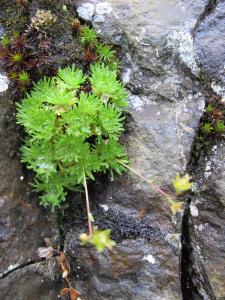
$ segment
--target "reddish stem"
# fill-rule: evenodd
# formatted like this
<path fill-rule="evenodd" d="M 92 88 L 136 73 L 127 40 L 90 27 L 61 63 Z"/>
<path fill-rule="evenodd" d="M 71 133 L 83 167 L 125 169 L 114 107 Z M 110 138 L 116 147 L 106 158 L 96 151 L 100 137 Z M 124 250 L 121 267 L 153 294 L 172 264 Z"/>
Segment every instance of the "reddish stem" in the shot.
<path fill-rule="evenodd" d="M 157 186 L 154 184 L 149 180 L 135 170 L 130 167 L 122 162 L 123 161 L 118 160 L 119 163 L 122 164 L 122 165 L 133 173 L 135 174 L 151 185 L 152 189 L 161 194 L 161 195 L 166 197 L 167 198 L 171 198 L 171 195 L 168 194 L 162 190 Z"/>
<path fill-rule="evenodd" d="M 92 225 L 91 216 L 90 218 L 91 214 L 90 205 L 88 192 L 87 183 L 86 179 L 85 172 L 83 172 L 83 183 L 85 190 L 86 204 L 87 212 L 88 222 L 89 236 L 91 236 L 93 232 Z"/>

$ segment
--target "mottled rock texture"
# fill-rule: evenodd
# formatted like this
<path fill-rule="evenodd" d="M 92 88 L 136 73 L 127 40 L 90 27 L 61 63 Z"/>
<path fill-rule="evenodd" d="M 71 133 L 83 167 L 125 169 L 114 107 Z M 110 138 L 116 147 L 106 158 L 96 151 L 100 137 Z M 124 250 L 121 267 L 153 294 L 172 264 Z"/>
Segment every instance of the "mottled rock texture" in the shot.
<path fill-rule="evenodd" d="M 225 298 L 225 285 L 224 281 L 225 275 L 225 267 L 224 265 L 225 257 L 225 199 L 224 195 L 225 189 L 225 147 L 224 142 L 214 145 L 211 157 L 208 157 L 205 166 L 205 174 L 207 178 L 199 195 L 193 198 L 190 211 L 190 224 L 189 222 L 192 251 L 193 273 L 200 274 L 205 278 L 205 281 L 199 283 L 199 276 L 193 277 L 194 285 L 201 287 L 200 291 L 203 299 L 217 299 L 221 300 Z M 211 298 L 203 295 L 207 292 L 211 294 Z"/>
<path fill-rule="evenodd" d="M 16 291 L 19 299 L 30 299 L 34 289 L 38 288 L 41 293 L 42 287 L 42 277 L 34 272 L 35 263 L 37 259 L 36 251 L 38 247 L 44 244 L 44 237 L 51 237 L 56 243 L 58 236 L 58 231 L 53 214 L 48 214 L 43 208 L 39 206 L 35 195 L 31 193 L 26 182 L 28 175 L 19 161 L 19 155 L 20 137 L 21 133 L 15 123 L 15 108 L 13 100 L 14 98 L 10 88 L 0 94 L 0 137 L 1 141 L 0 152 L 0 180 L 1 184 L 0 193 L 0 275 L 1 297 L 6 300 L 12 298 Z M 10 274 L 11 271 L 21 267 L 21 270 L 16 271 L 18 275 Z M 29 266 L 28 271 L 25 271 L 26 265 L 33 262 L 33 266 Z M 32 299 L 38 299 L 38 293 L 34 295 Z M 44 293 L 48 294 L 47 285 Z"/>
<path fill-rule="evenodd" d="M 169 190 L 171 180 L 177 172 L 184 172 L 190 157 L 191 146 L 204 108 L 205 95 L 200 82 L 195 76 L 199 73 L 191 30 L 192 31 L 197 23 L 198 19 L 204 11 L 207 1 L 180 2 L 176 1 L 103 1 L 89 1 L 95 8 L 91 21 L 94 27 L 102 38 L 119 46 L 121 55 L 123 71 L 122 77 L 130 93 L 129 100 L 129 111 L 131 115 L 124 138 L 132 167 L 146 177 L 151 178 L 165 190 Z M 99 255 L 87 249 L 82 252 L 77 250 L 75 245 L 76 233 L 72 228 L 67 236 L 65 246 L 69 256 L 79 259 L 79 264 L 87 274 L 87 283 L 84 279 L 79 281 L 80 288 L 89 299 L 181 299 L 180 268 L 179 264 L 180 256 L 180 235 L 179 218 L 173 217 L 166 200 L 162 199 L 135 175 L 129 172 L 126 176 L 117 179 L 105 187 L 104 193 L 92 196 L 102 203 L 108 205 L 109 212 L 97 211 L 94 217 L 101 227 L 102 219 L 107 219 L 106 225 L 111 224 L 112 232 L 118 239 L 118 243 L 115 253 Z M 136 225 L 144 221 L 145 235 L 141 230 L 134 236 L 130 234 L 119 236 L 118 229 L 121 225 L 120 219 L 126 219 L 127 228 L 132 224 Z M 82 11 L 81 17 L 84 16 L 82 9 L 87 5 L 87 1 L 78 1 L 78 12 Z M 125 244 L 129 254 L 125 261 L 122 254 Z M 150 263 L 142 257 L 152 255 L 155 264 Z M 87 292 L 86 285 L 93 290 L 92 295 Z M 99 11 L 99 4 L 107 9 Z M 107 261 L 107 272 L 103 269 Z"/>
<path fill-rule="evenodd" d="M 221 88 L 220 94 L 225 96 L 225 55 L 224 38 L 225 24 L 224 20 L 225 14 L 225 2 L 221 0 L 222 1 L 211 1 L 211 3 L 215 2 L 214 6 L 209 7 L 210 12 L 205 15 L 203 19 L 199 23 L 196 29 L 195 38 L 196 46 L 198 55 L 198 59 L 199 63 L 203 66 L 205 70 L 207 75 L 211 77 Z"/>

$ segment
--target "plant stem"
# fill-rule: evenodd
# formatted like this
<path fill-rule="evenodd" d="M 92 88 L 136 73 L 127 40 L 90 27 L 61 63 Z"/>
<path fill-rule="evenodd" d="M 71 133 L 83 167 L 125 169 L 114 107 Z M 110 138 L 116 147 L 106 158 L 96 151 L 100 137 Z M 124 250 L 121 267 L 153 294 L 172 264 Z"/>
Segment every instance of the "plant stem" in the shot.
<path fill-rule="evenodd" d="M 154 184 L 153 183 L 138 172 L 122 162 L 123 161 L 118 160 L 119 163 L 122 164 L 122 165 L 133 173 L 135 174 L 148 183 L 149 183 L 153 190 L 154 190 L 167 198 L 169 198 L 173 197 L 162 190 Z"/>
<path fill-rule="evenodd" d="M 86 204 L 87 212 L 88 222 L 89 236 L 91 236 L 93 232 L 92 225 L 91 216 L 90 218 L 91 214 L 90 205 L 88 191 L 86 177 L 84 170 L 83 173 L 83 183 L 85 190 Z"/>

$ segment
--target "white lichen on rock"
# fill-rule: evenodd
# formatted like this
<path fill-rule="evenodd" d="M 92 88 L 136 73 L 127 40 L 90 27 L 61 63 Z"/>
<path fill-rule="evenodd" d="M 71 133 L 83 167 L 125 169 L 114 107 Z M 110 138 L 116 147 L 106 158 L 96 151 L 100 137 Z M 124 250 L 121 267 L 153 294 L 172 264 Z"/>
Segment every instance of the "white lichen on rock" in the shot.
<path fill-rule="evenodd" d="M 123 70 L 122 75 L 122 81 L 125 85 L 126 84 L 130 82 L 131 69 L 127 68 Z"/>
<path fill-rule="evenodd" d="M 95 6 L 93 4 L 89 3 L 84 3 L 86 4 L 82 4 L 79 8 L 78 6 L 77 12 L 80 18 L 81 18 L 87 21 L 91 21 L 95 11 Z"/>
<path fill-rule="evenodd" d="M 190 212 L 193 217 L 198 217 L 199 213 L 198 208 L 192 203 L 191 202 L 190 208 Z"/>
<path fill-rule="evenodd" d="M 7 274 L 12 271 L 16 269 L 20 266 L 19 263 L 15 263 L 17 264 L 10 264 L 9 266 L 4 272 L 0 273 L 0 278 L 2 278 Z"/>
<path fill-rule="evenodd" d="M 96 14 L 105 15 L 105 14 L 109 15 L 112 11 L 112 7 L 110 3 L 106 2 L 101 2 L 97 4 L 96 5 L 96 9 L 95 7 Z"/>
<path fill-rule="evenodd" d="M 216 94 L 222 97 L 222 101 L 225 102 L 225 87 L 223 87 L 215 82 L 214 80 L 211 84 L 211 87 Z"/>
<path fill-rule="evenodd" d="M 107 212 L 109 209 L 108 205 L 104 204 L 100 204 L 100 207 L 104 210 L 102 211 Z"/>
<path fill-rule="evenodd" d="M 155 264 L 155 259 L 150 253 L 149 255 L 145 255 L 142 259 L 142 260 L 147 261 L 152 264 Z"/>
<path fill-rule="evenodd" d="M 167 42 L 168 47 L 172 49 L 174 55 L 178 55 L 183 63 L 191 70 L 194 75 L 198 75 L 200 71 L 200 70 L 197 64 L 195 47 L 191 31 L 192 30 L 194 25 L 193 22 L 188 22 L 183 26 L 179 26 L 173 29 L 171 33 L 168 35 Z"/>
<path fill-rule="evenodd" d="M 106 16 L 110 14 L 112 11 L 113 10 L 111 4 L 107 2 L 100 2 L 95 5 L 91 3 L 85 3 L 78 7 L 77 12 L 79 16 L 80 17 L 85 20 L 88 21 L 92 21 L 92 18 L 94 23 L 104 23 L 106 19 Z"/>
<path fill-rule="evenodd" d="M 0 92 L 4 92 L 8 89 L 9 81 L 8 77 L 6 75 L 2 74 L 0 74 Z"/>
<path fill-rule="evenodd" d="M 135 95 L 130 95 L 128 99 L 131 109 L 137 110 L 138 111 L 142 111 L 144 107 L 145 103 L 139 96 Z"/>

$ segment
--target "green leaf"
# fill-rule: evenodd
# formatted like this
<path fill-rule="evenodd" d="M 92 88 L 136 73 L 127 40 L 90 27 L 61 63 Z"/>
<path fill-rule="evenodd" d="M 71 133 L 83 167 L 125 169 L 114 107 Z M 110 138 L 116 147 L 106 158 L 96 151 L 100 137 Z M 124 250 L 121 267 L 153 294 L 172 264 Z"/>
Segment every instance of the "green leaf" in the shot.
<path fill-rule="evenodd" d="M 65 89 L 65 88 L 70 89 L 77 90 L 86 80 L 87 76 L 84 75 L 81 69 L 76 69 L 74 65 L 71 66 L 63 69 L 59 69 L 57 79 L 57 83 L 59 87 Z"/>
<path fill-rule="evenodd" d="M 86 45 L 90 45 L 88 46 L 94 47 L 97 43 L 97 35 L 94 29 L 93 29 L 86 25 L 83 25 L 80 32 L 80 40 L 81 44 Z"/>
<path fill-rule="evenodd" d="M 102 252 L 103 251 L 107 248 L 111 250 L 116 244 L 113 240 L 110 239 L 111 230 L 108 229 L 102 230 L 97 229 L 95 226 L 92 234 L 90 237 L 86 236 L 82 240 L 82 234 L 81 237 L 81 243 L 84 244 L 88 243 L 94 246 L 98 252 Z"/>
<path fill-rule="evenodd" d="M 181 193 L 186 191 L 190 189 L 191 189 L 192 185 L 193 185 L 190 181 L 190 176 L 187 174 L 183 176 L 180 176 L 178 173 L 175 178 L 172 182 L 172 183 L 177 195 L 181 194 Z"/>
<path fill-rule="evenodd" d="M 91 72 L 92 72 L 90 80 L 93 90 L 94 91 L 96 95 L 100 96 L 103 102 L 106 103 L 110 102 L 115 104 L 119 107 L 125 107 L 127 106 L 127 102 L 126 100 L 128 95 L 124 88 L 123 84 L 118 81 L 117 79 L 117 75 L 116 71 L 111 70 L 108 66 L 103 65 L 105 64 L 100 64 L 96 64 L 91 66 Z"/>

